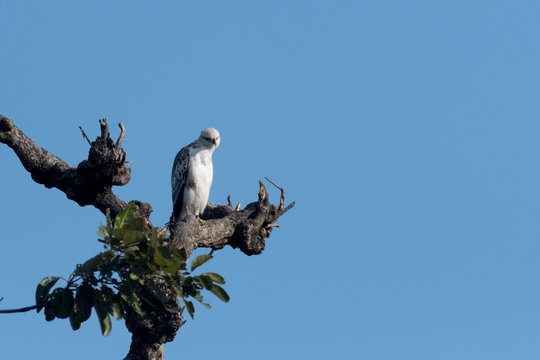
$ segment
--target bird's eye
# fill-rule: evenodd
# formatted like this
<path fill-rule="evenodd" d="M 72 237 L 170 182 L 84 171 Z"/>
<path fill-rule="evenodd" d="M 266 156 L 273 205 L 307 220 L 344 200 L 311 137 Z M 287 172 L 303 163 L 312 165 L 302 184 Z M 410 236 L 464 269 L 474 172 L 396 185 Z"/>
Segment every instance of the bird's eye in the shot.
<path fill-rule="evenodd" d="M 211 141 L 211 138 L 207 137 L 204 137 L 205 140 L 210 141 Z"/>

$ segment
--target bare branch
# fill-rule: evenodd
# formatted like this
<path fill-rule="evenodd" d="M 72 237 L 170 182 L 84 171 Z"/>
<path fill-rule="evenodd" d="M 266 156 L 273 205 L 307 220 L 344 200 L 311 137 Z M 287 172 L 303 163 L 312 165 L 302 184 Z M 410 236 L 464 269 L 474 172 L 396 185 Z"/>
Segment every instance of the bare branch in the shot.
<path fill-rule="evenodd" d="M 120 152 L 122 143 L 125 136 L 126 131 L 124 126 L 122 122 L 121 121 L 118 125 L 121 131 L 121 132 L 116 143 L 115 149 L 115 153 L 118 154 Z M 124 163 L 125 161 L 125 151 L 124 153 Z"/>
<path fill-rule="evenodd" d="M 15 313 L 31 311 L 32 310 L 37 309 L 37 306 L 35 305 L 31 306 L 25 307 L 17 309 L 0 310 L 0 314 L 11 313 Z"/>
<path fill-rule="evenodd" d="M 91 144 L 91 142 L 86 134 L 83 129 L 82 126 L 79 126 L 79 130 L 80 129 L 82 133 L 83 139 L 87 141 L 90 146 Z"/>
<path fill-rule="evenodd" d="M 25 168 L 31 175 L 33 180 L 50 188 L 56 188 L 64 192 L 68 198 L 77 202 L 80 206 L 91 205 L 95 207 L 105 214 L 108 208 L 112 209 L 110 214 L 113 218 L 126 207 L 126 203 L 116 197 L 112 191 L 112 185 L 126 185 L 130 179 L 131 169 L 127 168 L 124 162 L 118 165 L 113 149 L 113 141 L 109 138 L 108 125 L 105 119 L 100 120 L 101 136 L 91 143 L 88 159 L 83 161 L 75 168 L 43 148 L 39 147 L 16 126 L 11 119 L 0 115 L 0 142 L 5 144 L 12 148 Z M 149 204 L 138 202 L 139 209 L 138 213 L 148 219 L 152 210 Z M 120 158 L 125 160 L 125 151 Z"/>
<path fill-rule="evenodd" d="M 288 211 L 294 207 L 295 203 L 294 200 L 293 202 L 289 204 L 286 208 L 282 210 L 280 214 L 282 215 L 286 213 Z"/>
<path fill-rule="evenodd" d="M 279 210 L 282 210 L 284 205 L 285 190 L 277 185 L 268 178 L 266 177 L 264 178 L 277 188 L 281 191 L 280 201 Z"/>

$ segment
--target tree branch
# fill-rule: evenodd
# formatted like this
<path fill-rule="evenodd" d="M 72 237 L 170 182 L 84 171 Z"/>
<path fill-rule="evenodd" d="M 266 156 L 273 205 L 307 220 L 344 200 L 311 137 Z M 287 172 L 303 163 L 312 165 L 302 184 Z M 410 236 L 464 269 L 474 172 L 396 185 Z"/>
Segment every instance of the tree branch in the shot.
<path fill-rule="evenodd" d="M 35 305 L 31 306 L 30 306 L 17 309 L 14 309 L 0 310 L 0 314 L 5 313 L 15 313 L 31 311 L 32 310 L 37 309 L 37 306 Z"/>
<path fill-rule="evenodd" d="M 26 312 L 32 310 L 37 309 L 37 305 L 32 305 L 34 306 L 30 306 L 17 309 L 14 309 L 0 310 L 0 314 L 5 313 L 11 313 Z M 4 299 L 2 296 L 0 299 L 0 303 Z"/>
<path fill-rule="evenodd" d="M 116 197 L 112 191 L 112 185 L 124 185 L 129 182 L 131 170 L 125 166 L 125 150 L 121 151 L 119 156 L 117 156 L 116 146 L 109 135 L 107 121 L 104 119 L 100 120 L 101 130 L 101 136 L 91 143 L 88 159 L 83 161 L 75 168 L 65 162 L 48 151 L 38 146 L 17 127 L 16 127 L 11 119 L 0 115 L 0 142 L 5 144 L 12 148 L 25 168 L 31 175 L 33 180 L 50 188 L 56 188 L 64 192 L 68 198 L 77 202 L 80 206 L 91 205 L 95 207 L 105 214 L 109 207 L 113 218 L 128 205 L 125 202 Z M 149 204 L 138 202 L 140 215 L 148 219 L 152 210 Z M 120 143 L 123 139 L 122 133 L 119 139 Z"/>
<path fill-rule="evenodd" d="M 206 221 L 203 225 L 193 216 L 189 216 L 185 219 L 176 223 L 171 232 L 170 241 L 175 247 L 185 249 L 188 256 L 198 247 L 210 248 L 214 250 L 220 249 L 228 245 L 234 248 L 238 248 L 247 255 L 261 254 L 265 247 L 265 238 L 269 237 L 279 217 L 294 206 L 294 201 L 283 210 L 279 207 L 269 203 L 268 194 L 263 184 L 260 181 L 258 201 L 247 205 L 244 210 L 236 211 L 228 206 L 208 204 L 201 218 Z M 282 197 L 280 203 L 284 202 Z"/>

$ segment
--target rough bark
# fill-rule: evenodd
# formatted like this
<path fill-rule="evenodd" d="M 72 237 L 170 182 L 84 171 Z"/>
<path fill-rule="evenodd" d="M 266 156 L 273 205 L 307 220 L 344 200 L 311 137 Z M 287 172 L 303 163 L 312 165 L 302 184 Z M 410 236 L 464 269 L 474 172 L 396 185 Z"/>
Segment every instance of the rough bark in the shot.
<path fill-rule="evenodd" d="M 195 249 L 201 247 L 217 250 L 229 245 L 234 248 L 238 248 L 247 255 L 256 255 L 262 253 L 265 247 L 265 239 L 269 237 L 277 219 L 292 207 L 294 203 L 283 209 L 284 190 L 279 206 L 271 204 L 268 199 L 268 194 L 263 184 L 260 182 L 258 201 L 248 204 L 244 210 L 235 210 L 230 206 L 224 206 L 209 204 L 201 218 L 205 220 L 203 225 L 192 215 L 174 225 L 174 229 L 171 233 L 172 242 L 176 247 L 185 249 L 188 256 Z"/>
<path fill-rule="evenodd" d="M 107 120 L 100 120 L 100 135 L 91 143 L 88 158 L 74 168 L 53 154 L 38 146 L 17 127 L 11 119 L 0 115 L 0 143 L 5 143 L 16 153 L 25 169 L 30 172 L 33 180 L 50 188 L 56 188 L 64 192 L 68 198 L 83 206 L 90 205 L 95 207 L 105 214 L 108 208 L 113 218 L 126 207 L 127 203 L 119 199 L 112 191 L 112 187 L 125 185 L 130 181 L 131 169 L 126 166 L 126 152 L 121 147 L 125 132 L 123 125 L 119 124 L 121 132 L 116 142 L 110 138 Z M 189 255 L 199 246 L 216 250 L 229 245 L 248 255 L 260 254 L 265 249 L 265 239 L 269 237 L 277 219 L 294 206 L 294 202 L 284 208 L 284 190 L 280 188 L 281 192 L 280 204 L 277 206 L 269 203 L 267 190 L 260 182 L 258 200 L 246 206 L 244 210 L 233 209 L 230 203 L 226 206 L 209 204 L 201 218 L 205 220 L 203 225 L 194 216 L 162 228 L 161 235 L 177 248 L 184 248 Z M 132 334 L 132 342 L 126 360 L 163 360 L 163 344 L 174 339 L 177 331 L 183 323 L 182 316 L 182 308 L 178 302 L 178 311 L 171 312 L 160 308 L 157 300 L 155 305 L 146 309 L 146 316 L 141 316 L 131 309 L 126 309 L 126 326 Z M 148 203 L 136 201 L 137 215 L 145 219 L 148 226 L 153 227 L 149 219 L 153 208 Z M 176 298 L 174 291 L 169 291 L 169 296 Z M 147 294 L 147 298 L 152 302 L 151 294 Z M 167 236 L 167 229 L 171 231 Z"/>
<path fill-rule="evenodd" d="M 77 202 L 80 206 L 91 205 L 95 207 L 105 214 L 109 207 L 112 218 L 127 206 L 125 202 L 116 197 L 112 191 L 112 185 L 126 185 L 130 179 L 131 169 L 126 166 L 126 153 L 121 148 L 121 142 L 124 136 L 124 128 L 120 125 L 122 132 L 116 144 L 110 137 L 106 120 L 100 120 L 101 134 L 91 145 L 89 152 L 88 159 L 83 161 L 75 168 L 65 162 L 48 151 L 38 146 L 17 127 L 16 127 L 11 119 L 0 115 L 0 142 L 9 146 L 17 155 L 25 169 L 30 172 L 32 179 L 48 188 L 56 188 L 64 192 L 68 198 Z M 139 215 L 148 219 L 152 210 L 150 204 L 139 202 Z"/>
<path fill-rule="evenodd" d="M 129 352 L 124 360 L 163 360 L 164 356 L 163 351 L 163 344 L 174 340 L 177 331 L 184 322 L 182 318 L 182 309 L 174 291 L 168 290 L 166 293 L 169 298 L 176 301 L 178 310 L 173 312 L 162 309 L 161 304 L 157 300 L 150 304 L 143 302 L 143 309 L 146 313 L 143 317 L 126 305 L 125 323 L 127 328 L 132 334 L 132 340 Z M 152 299 L 152 294 L 149 290 L 140 295 L 147 299 Z"/>

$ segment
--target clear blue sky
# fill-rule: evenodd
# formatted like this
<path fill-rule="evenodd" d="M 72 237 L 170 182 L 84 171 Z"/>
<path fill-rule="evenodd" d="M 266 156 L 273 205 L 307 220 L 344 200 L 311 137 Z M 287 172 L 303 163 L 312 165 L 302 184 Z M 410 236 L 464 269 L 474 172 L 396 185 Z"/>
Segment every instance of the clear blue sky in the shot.
<path fill-rule="evenodd" d="M 540 359 L 540 195 L 540 3 L 536 1 L 237 1 L 130 1 L 4 1 L 0 3 L 0 113 L 10 117 L 37 143 L 74 165 L 86 157 L 89 146 L 82 141 L 79 124 L 93 140 L 98 134 L 98 118 L 107 117 L 112 124 L 122 121 L 128 130 L 124 145 L 132 165 L 132 182 L 115 192 L 124 200 L 137 199 L 153 204 L 153 224 L 165 224 L 171 211 L 170 170 L 175 153 L 208 126 L 219 128 L 223 139 L 214 156 L 215 173 L 210 202 L 225 203 L 228 194 L 244 205 L 256 199 L 257 181 L 266 175 L 285 188 L 297 206 L 280 220 L 262 256 L 248 257 L 229 248 L 219 252 L 206 269 L 224 274 L 231 300 L 228 305 L 209 295 L 213 309 L 197 308 L 195 321 L 188 320 L 173 343 L 166 344 L 166 358 L 283 359 L 364 359 L 369 360 L 420 359 Z M 2 258 L 0 266 L 0 309 L 32 305 L 36 284 L 46 275 L 69 275 L 75 265 L 101 251 L 95 232 L 104 219 L 95 208 L 80 208 L 59 191 L 35 184 L 10 149 L 0 145 Z M 30 313 L 0 316 L 0 359 L 121 359 L 128 351 L 130 337 L 122 322 L 114 322 L 111 336 L 102 339 L 95 316 L 75 333 L 65 319 L 46 323 L 42 314 Z"/>

